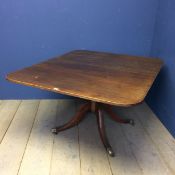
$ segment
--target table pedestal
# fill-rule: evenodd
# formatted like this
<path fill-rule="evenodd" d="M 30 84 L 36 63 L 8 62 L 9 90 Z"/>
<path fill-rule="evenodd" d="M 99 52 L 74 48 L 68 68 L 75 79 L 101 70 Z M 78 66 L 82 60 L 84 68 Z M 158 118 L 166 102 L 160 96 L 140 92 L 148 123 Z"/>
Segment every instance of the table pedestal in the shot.
<path fill-rule="evenodd" d="M 85 104 L 82 105 L 78 111 L 69 122 L 68 122 L 63 125 L 53 128 L 52 129 L 52 133 L 57 134 L 60 132 L 70 128 L 76 125 L 82 121 L 85 116 L 86 113 L 91 112 L 95 113 L 95 114 L 97 118 L 97 123 L 100 136 L 101 139 L 105 148 L 109 155 L 113 157 L 115 155 L 113 150 L 110 144 L 106 135 L 104 121 L 104 119 L 102 111 L 106 112 L 109 116 L 110 118 L 119 123 L 129 124 L 134 125 L 134 120 L 132 119 L 123 119 L 118 116 L 112 111 L 112 107 L 109 105 L 104 104 L 96 102 L 90 101 Z"/>

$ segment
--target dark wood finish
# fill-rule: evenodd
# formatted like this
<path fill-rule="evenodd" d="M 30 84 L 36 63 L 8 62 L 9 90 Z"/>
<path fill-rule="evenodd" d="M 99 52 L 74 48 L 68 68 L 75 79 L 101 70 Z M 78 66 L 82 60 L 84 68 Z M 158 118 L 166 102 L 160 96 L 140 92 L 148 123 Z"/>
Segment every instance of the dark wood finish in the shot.
<path fill-rule="evenodd" d="M 92 101 L 91 102 L 91 112 L 96 112 L 97 110 L 97 103 Z"/>
<path fill-rule="evenodd" d="M 134 125 L 134 120 L 130 119 L 123 119 L 118 116 L 113 112 L 112 107 L 113 106 L 105 105 L 102 104 L 103 108 L 104 111 L 108 114 L 111 119 L 119 123 L 129 123 L 133 125 Z"/>
<path fill-rule="evenodd" d="M 98 128 L 100 136 L 101 139 L 105 148 L 109 155 L 113 157 L 115 155 L 113 150 L 110 144 L 109 143 L 108 139 L 106 135 L 104 121 L 103 115 L 101 109 L 98 109 L 96 113 Z"/>
<path fill-rule="evenodd" d="M 143 101 L 146 95 L 158 73 L 163 63 L 160 59 L 146 58 L 135 56 L 121 55 L 89 51 L 73 51 L 62 56 L 48 60 L 9 74 L 7 76 L 7 80 L 17 83 L 39 88 L 47 90 L 91 100 L 91 101 L 81 107 L 77 114 L 67 123 L 61 126 L 53 128 L 52 131 L 55 134 L 70 128 L 78 124 L 84 117 L 87 112 L 93 112 L 96 114 L 99 133 L 102 141 L 106 149 L 110 156 L 114 156 L 114 153 L 110 145 L 105 132 L 104 119 L 103 120 L 102 110 L 106 111 L 113 120 L 120 123 L 128 123 L 133 125 L 134 121 L 130 119 L 122 119 L 116 115 L 114 113 L 109 105 L 103 105 L 106 104 L 110 104 L 120 106 L 128 106 L 137 104 Z"/>
<path fill-rule="evenodd" d="M 7 77 L 8 80 L 17 83 L 22 84 L 60 93 L 78 97 L 91 100 L 96 102 L 100 102 L 120 106 L 128 106 L 136 104 L 142 102 L 151 86 L 162 65 L 162 61 L 159 59 L 147 58 L 135 56 L 121 55 L 114 54 L 89 51 L 83 51 L 73 51 L 62 56 L 54 58 L 21 70 L 8 74 Z"/>
<path fill-rule="evenodd" d="M 110 144 L 106 135 L 105 129 L 104 120 L 102 112 L 103 110 L 106 111 L 113 120 L 119 123 L 128 124 L 129 124 L 133 125 L 134 121 L 135 120 L 129 119 L 123 119 L 115 115 L 115 114 L 112 110 L 110 105 L 104 105 L 101 103 L 94 102 L 92 101 L 88 101 L 87 103 L 81 106 L 79 110 L 72 119 L 65 124 L 54 128 L 52 128 L 52 133 L 57 134 L 60 132 L 75 126 L 75 125 L 79 124 L 88 112 L 92 112 L 96 115 L 97 119 L 98 130 L 100 135 L 100 137 L 105 148 L 109 155 L 113 157 L 115 155 L 113 150 Z"/>
<path fill-rule="evenodd" d="M 82 105 L 79 110 L 76 114 L 70 121 L 65 124 L 58 127 L 52 128 L 52 133 L 57 134 L 57 133 L 73 127 L 82 121 L 82 120 L 85 116 L 85 114 L 91 110 L 91 104 L 89 103 Z"/>

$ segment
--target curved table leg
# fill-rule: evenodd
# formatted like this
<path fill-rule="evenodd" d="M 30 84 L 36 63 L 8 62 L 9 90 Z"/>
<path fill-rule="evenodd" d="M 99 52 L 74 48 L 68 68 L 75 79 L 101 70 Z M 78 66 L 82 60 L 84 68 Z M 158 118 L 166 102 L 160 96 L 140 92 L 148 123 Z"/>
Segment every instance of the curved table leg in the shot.
<path fill-rule="evenodd" d="M 127 124 L 125 123 L 133 125 L 134 127 L 135 124 L 133 119 L 123 119 L 118 116 L 113 112 L 112 107 L 107 105 L 103 105 L 102 108 L 110 117 L 110 118 L 119 123 L 123 123 Z"/>
<path fill-rule="evenodd" d="M 96 113 L 97 119 L 98 128 L 100 135 L 100 137 L 104 145 L 104 146 L 106 149 L 109 155 L 113 157 L 115 156 L 114 151 L 112 149 L 111 145 L 109 143 L 108 139 L 106 135 L 105 129 L 104 120 L 102 113 L 102 112 L 99 108 Z"/>
<path fill-rule="evenodd" d="M 75 126 L 76 125 L 80 122 L 81 122 L 83 118 L 84 118 L 86 113 L 89 111 L 90 111 L 91 107 L 90 103 L 89 103 L 82 105 L 79 110 L 71 120 L 65 124 L 51 129 L 52 133 L 57 134 L 57 133 L 65 130 Z"/>

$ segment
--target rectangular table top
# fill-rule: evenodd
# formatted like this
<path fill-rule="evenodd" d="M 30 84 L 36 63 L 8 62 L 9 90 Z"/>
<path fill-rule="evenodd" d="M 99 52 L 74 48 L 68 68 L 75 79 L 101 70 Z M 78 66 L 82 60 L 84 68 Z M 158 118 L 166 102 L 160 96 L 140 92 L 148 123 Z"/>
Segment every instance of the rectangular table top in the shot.
<path fill-rule="evenodd" d="M 160 59 L 152 58 L 148 58 L 136 56 L 132 56 L 107 53 L 90 51 L 80 50 L 76 50 L 63 55 L 58 57 L 53 58 L 48 60 L 14 72 L 7 75 L 7 80 L 17 83 L 56 92 L 94 101 L 99 102 L 120 106 L 128 106 L 136 104 L 142 102 L 144 99 L 154 80 L 159 72 L 161 67 L 163 63 Z"/>

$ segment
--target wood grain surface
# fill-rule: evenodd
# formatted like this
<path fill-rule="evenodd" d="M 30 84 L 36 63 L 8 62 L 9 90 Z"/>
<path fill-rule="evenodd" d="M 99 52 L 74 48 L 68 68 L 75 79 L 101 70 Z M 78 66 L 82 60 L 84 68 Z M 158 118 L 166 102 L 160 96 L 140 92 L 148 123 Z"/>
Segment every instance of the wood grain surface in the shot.
<path fill-rule="evenodd" d="M 120 55 L 108 53 L 90 51 L 80 50 L 76 50 L 61 56 L 53 58 L 48 60 L 23 69 L 9 74 L 7 76 L 7 80 L 17 83 L 60 93 L 94 101 L 99 102 L 106 103 L 118 106 L 128 106 L 132 105 L 137 104 L 143 101 L 147 93 L 160 70 L 163 63 L 160 59 L 140 57 L 136 56 Z"/>

